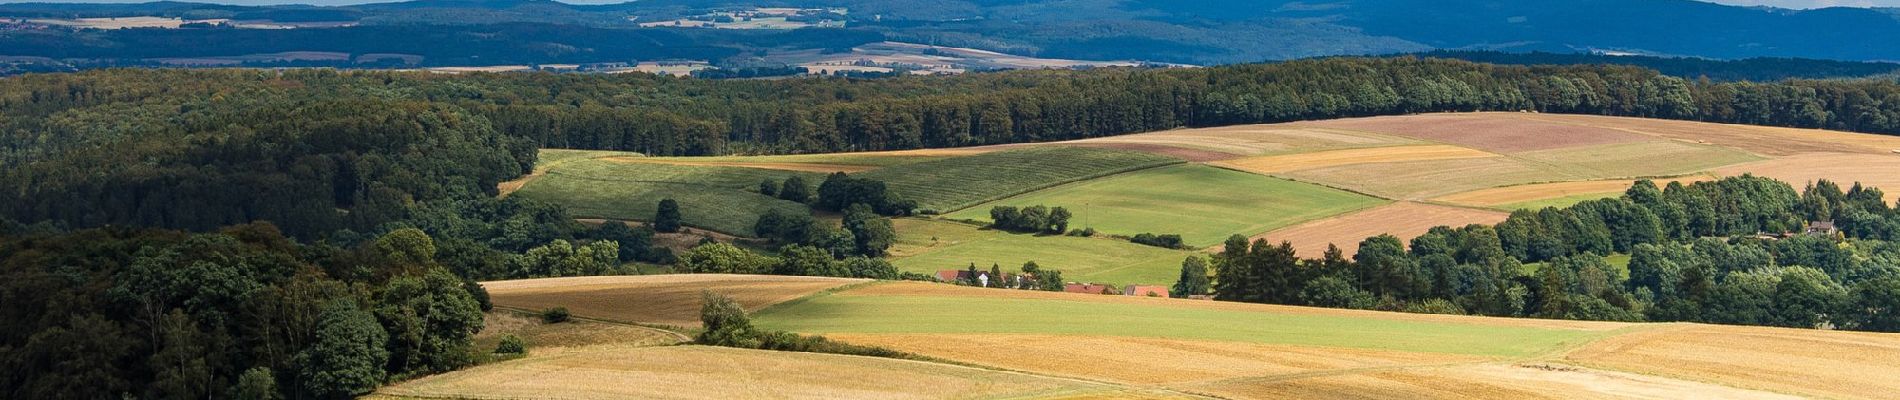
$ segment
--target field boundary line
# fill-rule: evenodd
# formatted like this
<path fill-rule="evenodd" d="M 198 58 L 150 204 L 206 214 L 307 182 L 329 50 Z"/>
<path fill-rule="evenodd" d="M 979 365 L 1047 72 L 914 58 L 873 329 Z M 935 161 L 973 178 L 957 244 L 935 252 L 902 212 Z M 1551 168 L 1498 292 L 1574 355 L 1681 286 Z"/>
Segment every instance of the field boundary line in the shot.
<path fill-rule="evenodd" d="M 822 297 L 829 296 L 840 292 L 858 289 L 865 287 L 885 284 L 890 281 L 880 280 L 869 280 L 871 281 L 852 283 L 828 288 L 793 299 L 767 305 L 756 310 L 749 311 L 748 314 L 755 316 L 780 308 L 793 305 L 800 304 Z"/>

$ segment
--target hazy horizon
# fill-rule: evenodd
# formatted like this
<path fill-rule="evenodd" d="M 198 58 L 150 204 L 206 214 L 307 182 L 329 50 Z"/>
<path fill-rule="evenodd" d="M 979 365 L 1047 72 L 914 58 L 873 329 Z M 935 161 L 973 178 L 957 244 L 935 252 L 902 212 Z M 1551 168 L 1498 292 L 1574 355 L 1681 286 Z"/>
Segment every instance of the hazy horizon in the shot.
<path fill-rule="evenodd" d="M 1863 8 L 1886 7 L 1900 7 L 1900 0 L 1696 0 L 1713 3 L 1740 6 L 1765 6 L 1794 9 L 1810 9 L 1832 7 L 1858 7 Z M 247 6 L 296 4 L 326 6 L 336 6 L 407 1 L 409 0 L 175 0 L 175 1 Z M 139 3 L 152 2 L 156 0 L 0 0 L 0 4 L 17 3 Z M 613 4 L 631 2 L 622 0 L 556 0 L 564 3 L 575 4 Z"/>

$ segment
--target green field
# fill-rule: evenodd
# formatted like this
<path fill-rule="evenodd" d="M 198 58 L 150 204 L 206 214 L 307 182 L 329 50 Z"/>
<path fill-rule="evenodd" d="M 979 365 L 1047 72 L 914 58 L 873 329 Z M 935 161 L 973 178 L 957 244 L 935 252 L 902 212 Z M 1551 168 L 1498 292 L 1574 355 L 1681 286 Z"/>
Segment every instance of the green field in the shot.
<path fill-rule="evenodd" d="M 884 167 L 945 159 L 951 156 L 925 155 L 907 155 L 884 153 L 832 153 L 824 154 L 741 156 L 672 157 L 651 157 L 651 159 L 661 161 L 687 162 L 738 163 L 820 164 L 825 165 L 848 165 L 874 167 Z"/>
<path fill-rule="evenodd" d="M 757 185 L 764 179 L 779 181 L 793 175 L 804 175 L 813 185 L 822 180 L 822 174 L 749 168 L 617 162 L 604 159 L 577 159 L 564 162 L 524 186 L 512 195 L 564 205 L 575 217 L 633 220 L 651 220 L 661 199 L 672 198 L 679 202 L 683 221 L 686 225 L 735 235 L 750 236 L 758 216 L 771 208 L 787 213 L 810 213 L 806 205 L 756 194 Z"/>
<path fill-rule="evenodd" d="M 893 249 L 893 262 L 900 270 L 927 274 L 946 269 L 963 269 L 974 263 L 984 271 L 993 265 L 999 265 L 1006 271 L 1017 271 L 1024 262 L 1035 261 L 1044 268 L 1061 270 L 1065 279 L 1070 281 L 1125 284 L 1171 284 L 1178 278 L 1181 261 L 1194 252 L 1157 248 L 1114 239 L 1016 234 L 983 229 L 959 223 L 913 219 L 895 220 L 900 241 Z"/>
<path fill-rule="evenodd" d="M 948 212 L 1019 194 L 1063 184 L 1129 171 L 1183 162 L 1179 159 L 1146 153 L 1120 150 L 1049 146 L 1035 147 L 891 166 L 863 173 L 859 176 L 885 181 L 892 191 L 906 199 L 917 201 L 920 209 Z"/>
<path fill-rule="evenodd" d="M 1341 347 L 1490 356 L 1524 357 L 1548 352 L 1593 336 L 1593 332 L 1573 330 L 1374 318 L 1344 315 L 1276 313 L 1196 307 L 1190 301 L 1175 305 L 1114 303 L 1039 299 L 895 295 L 859 296 L 846 292 L 778 306 L 758 314 L 756 321 L 765 328 L 817 334 L 838 333 L 951 333 L 1101 335 L 1230 341 L 1295 345 Z"/>
<path fill-rule="evenodd" d="M 989 208 L 1000 205 L 1019 206 L 1043 205 L 1065 207 L 1075 214 L 1069 223 L 1072 228 L 1092 227 L 1101 232 L 1129 236 L 1140 233 L 1181 234 L 1191 247 L 1214 246 L 1234 234 L 1249 236 L 1305 221 L 1331 216 L 1383 204 L 1379 199 L 1327 187 L 1196 164 L 1185 164 L 1138 171 L 1064 185 L 984 204 L 951 214 L 947 218 L 989 221 Z"/>

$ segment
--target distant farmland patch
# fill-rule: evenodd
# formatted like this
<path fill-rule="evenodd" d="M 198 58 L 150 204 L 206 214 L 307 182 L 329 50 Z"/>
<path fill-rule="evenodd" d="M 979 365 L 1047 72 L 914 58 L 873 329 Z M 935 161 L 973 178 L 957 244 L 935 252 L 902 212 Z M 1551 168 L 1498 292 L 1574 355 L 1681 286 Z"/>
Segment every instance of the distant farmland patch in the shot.
<path fill-rule="evenodd" d="M 1062 206 L 1074 214 L 1069 227 L 1076 229 L 1091 227 L 1105 233 L 1131 236 L 1140 233 L 1181 234 L 1190 246 L 1205 246 L 1217 243 L 1232 235 L 1252 235 L 1291 224 L 1374 206 L 1382 200 L 1332 188 L 1195 164 L 1188 164 L 1149 169 L 1068 184 L 988 203 L 951 214 L 947 218 L 988 221 L 990 207 L 1002 205 L 1022 207 L 1035 205 Z"/>
<path fill-rule="evenodd" d="M 919 202 L 919 208 L 943 212 L 954 211 L 989 201 L 1067 183 L 1135 170 L 1183 162 L 1175 158 L 1132 151 L 1058 146 L 1037 146 L 931 161 L 890 166 L 865 173 L 860 176 L 885 181 L 891 190 L 902 197 Z"/>
<path fill-rule="evenodd" d="M 1486 207 L 1510 210 L 1525 208 L 1518 205 L 1561 199 L 1582 199 L 1574 201 L 1553 201 L 1553 204 L 1568 202 L 1573 204 L 1584 200 L 1619 196 L 1635 183 L 1635 180 L 1602 180 L 1600 181 L 1581 181 L 1546 183 L 1510 186 L 1471 191 L 1438 197 L 1432 201 L 1478 207 Z M 1681 182 L 1685 184 L 1714 179 L 1706 175 L 1695 175 L 1681 178 L 1660 178 L 1651 180 L 1659 187 L 1665 186 L 1671 182 Z"/>
<path fill-rule="evenodd" d="M 1246 171 L 1265 174 L 1289 171 L 1366 163 L 1440 160 L 1495 157 L 1499 155 L 1467 148 L 1445 145 L 1416 145 L 1336 150 L 1272 156 L 1265 156 L 1216 162 L 1212 164 Z"/>
<path fill-rule="evenodd" d="M 1042 268 L 1061 270 L 1066 281 L 1126 284 L 1171 284 L 1178 278 L 1181 262 L 1193 252 L 1135 244 L 1120 239 L 1061 236 L 1040 236 L 979 229 L 959 223 L 916 219 L 894 220 L 899 242 L 891 250 L 894 265 L 903 271 L 928 274 L 947 269 L 964 269 L 972 265 L 987 272 L 993 264 L 1008 272 L 1018 271 L 1023 263 L 1035 260 Z"/>
<path fill-rule="evenodd" d="M 564 205 L 575 217 L 630 220 L 650 220 L 655 213 L 659 201 L 670 198 L 680 202 L 683 221 L 686 225 L 741 236 L 750 236 L 758 215 L 773 209 L 786 213 L 809 213 L 807 205 L 757 194 L 756 189 L 763 180 L 781 181 L 793 175 L 803 175 L 814 187 L 824 175 L 816 173 L 723 166 L 705 166 L 616 161 L 614 157 L 596 158 L 574 155 L 575 159 L 554 161 L 542 176 L 525 183 L 512 195 Z"/>

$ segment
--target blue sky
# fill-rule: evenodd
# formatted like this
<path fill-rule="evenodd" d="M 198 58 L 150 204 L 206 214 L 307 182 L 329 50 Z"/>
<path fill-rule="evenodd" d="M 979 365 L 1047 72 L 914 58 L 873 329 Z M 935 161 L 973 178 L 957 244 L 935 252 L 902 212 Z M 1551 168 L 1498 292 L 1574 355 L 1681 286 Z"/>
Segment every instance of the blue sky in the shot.
<path fill-rule="evenodd" d="M 1701 0 L 1723 4 L 1753 6 L 1763 5 L 1786 8 L 1806 9 L 1837 6 L 1858 7 L 1900 7 L 1900 0 Z M 294 4 L 339 5 L 400 1 L 402 0 L 180 0 L 182 1 L 245 5 Z M 137 3 L 155 0 L 0 0 L 0 3 L 35 2 L 104 3 Z M 583 4 L 618 3 L 627 0 L 558 0 L 565 2 Z"/>
<path fill-rule="evenodd" d="M 1746 5 L 1750 6 L 1763 5 L 1776 7 L 1804 9 L 1839 6 L 1854 7 L 1900 7 L 1900 0 L 1704 0 L 1717 3 L 1736 5 Z"/>

